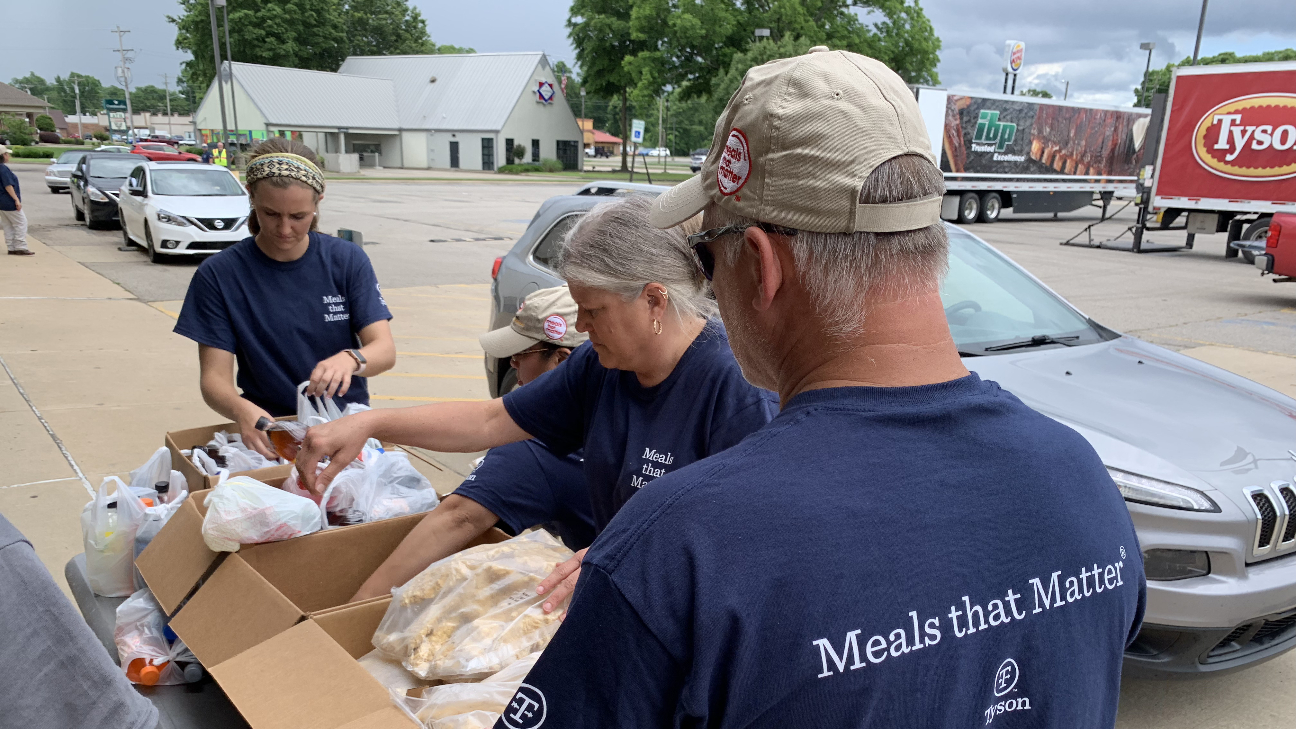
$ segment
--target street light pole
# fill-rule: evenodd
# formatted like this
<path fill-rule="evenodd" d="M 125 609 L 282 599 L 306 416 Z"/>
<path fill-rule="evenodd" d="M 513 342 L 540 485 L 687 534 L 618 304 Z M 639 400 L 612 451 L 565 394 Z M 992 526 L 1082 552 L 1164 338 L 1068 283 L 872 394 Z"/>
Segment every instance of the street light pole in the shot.
<path fill-rule="evenodd" d="M 170 100 L 169 91 L 169 74 L 164 73 L 164 86 L 166 101 L 166 106 L 168 121 L 168 136 L 174 136 L 173 132 Z"/>
<path fill-rule="evenodd" d="M 220 77 L 221 66 L 220 47 L 215 8 L 215 0 L 209 0 L 209 5 L 214 57 L 216 78 L 215 78 L 219 96 L 221 116 L 221 139 L 225 144 L 228 155 L 228 125 L 226 120 L 223 82 Z"/>
<path fill-rule="evenodd" d="M 1150 107 L 1150 96 L 1148 93 L 1148 83 L 1150 71 L 1150 65 L 1152 57 L 1152 53 L 1156 45 L 1154 42 L 1144 42 L 1140 44 L 1140 49 L 1148 52 L 1148 57 L 1143 80 L 1142 89 L 1140 93 L 1140 102 L 1145 103 Z"/>
<path fill-rule="evenodd" d="M 81 117 L 81 108 L 79 94 L 79 83 L 74 77 L 71 80 L 74 87 L 76 110 L 78 126 L 78 137 L 84 140 L 84 135 Z"/>
<path fill-rule="evenodd" d="M 1067 98 L 1069 93 L 1069 81 L 1064 81 L 1065 86 L 1064 91 L 1064 101 L 1068 99 Z"/>
<path fill-rule="evenodd" d="M 1197 65 L 1206 16 L 1207 10 L 1208 0 L 1203 0 L 1201 11 L 1192 61 L 1192 65 Z"/>
<path fill-rule="evenodd" d="M 229 34 L 228 9 L 227 0 L 217 0 L 217 4 L 222 7 L 224 22 L 224 30 L 226 50 L 226 61 L 229 67 L 230 101 L 235 133 L 235 142 L 241 145 L 240 129 L 238 121 L 232 56 Z"/>

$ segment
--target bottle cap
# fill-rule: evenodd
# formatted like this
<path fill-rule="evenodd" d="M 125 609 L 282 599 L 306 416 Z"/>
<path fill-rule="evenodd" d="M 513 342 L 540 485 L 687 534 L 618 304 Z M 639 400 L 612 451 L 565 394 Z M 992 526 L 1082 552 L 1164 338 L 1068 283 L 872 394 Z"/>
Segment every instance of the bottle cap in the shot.
<path fill-rule="evenodd" d="M 140 683 L 149 686 L 156 685 L 160 677 L 162 670 L 166 666 L 165 662 L 162 666 L 146 666 L 140 669 L 139 673 L 140 677 Z"/>
<path fill-rule="evenodd" d="M 154 488 L 157 493 L 162 494 L 169 493 L 170 485 L 169 481 L 159 481 L 155 484 Z"/>
<path fill-rule="evenodd" d="M 111 509 L 117 509 L 117 505 L 118 507 L 117 501 L 114 500 L 107 503 L 106 508 Z"/>

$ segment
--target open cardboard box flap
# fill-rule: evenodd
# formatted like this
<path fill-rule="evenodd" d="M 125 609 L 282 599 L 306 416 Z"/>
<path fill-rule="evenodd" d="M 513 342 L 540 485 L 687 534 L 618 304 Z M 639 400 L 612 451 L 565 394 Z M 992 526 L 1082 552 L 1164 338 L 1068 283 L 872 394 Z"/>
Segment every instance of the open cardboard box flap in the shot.
<path fill-rule="evenodd" d="M 202 474 L 189 459 L 183 456 L 181 451 L 203 446 L 210 442 L 217 432 L 239 433 L 239 426 L 231 422 L 172 432 L 165 434 L 164 444 L 171 451 L 172 467 L 184 475 L 191 491 L 214 488 L 219 477 Z M 292 464 L 286 464 L 232 474 L 231 475 L 247 476 L 266 483 L 269 479 L 284 478 L 291 474 Z M 290 416 L 279 420 L 295 420 L 295 416 Z"/>
<path fill-rule="evenodd" d="M 202 539 L 201 528 L 206 513 L 205 500 L 210 493 L 209 489 L 191 493 L 136 560 L 136 566 L 166 614 L 171 615 L 223 554 L 209 550 Z"/>

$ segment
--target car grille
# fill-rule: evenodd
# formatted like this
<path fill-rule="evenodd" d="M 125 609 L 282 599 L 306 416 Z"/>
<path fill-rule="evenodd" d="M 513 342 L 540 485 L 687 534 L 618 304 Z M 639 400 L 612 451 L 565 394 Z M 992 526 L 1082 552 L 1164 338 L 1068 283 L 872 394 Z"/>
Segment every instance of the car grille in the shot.
<path fill-rule="evenodd" d="M 1257 619 L 1236 627 L 1215 645 L 1202 660 L 1203 664 L 1236 658 L 1296 638 L 1296 610 L 1287 614 Z"/>
<path fill-rule="evenodd" d="M 1252 505 L 1256 521 L 1254 541 L 1252 547 L 1252 558 L 1258 558 L 1289 551 L 1296 547 L 1296 495 L 1291 483 L 1276 481 L 1266 488 L 1258 486 L 1246 489 L 1246 496 Z"/>
<path fill-rule="evenodd" d="M 52 173 L 54 177 L 63 178 L 70 178 L 70 171 L 64 170 L 57 170 Z"/>
<path fill-rule="evenodd" d="M 196 222 L 199 226 L 208 231 L 214 232 L 231 231 L 237 228 L 243 219 L 238 217 L 230 218 L 200 218 L 194 217 L 189 219 Z"/>
<path fill-rule="evenodd" d="M 186 246 L 186 250 L 193 251 L 220 251 L 237 243 L 237 241 L 195 241 L 190 243 Z"/>

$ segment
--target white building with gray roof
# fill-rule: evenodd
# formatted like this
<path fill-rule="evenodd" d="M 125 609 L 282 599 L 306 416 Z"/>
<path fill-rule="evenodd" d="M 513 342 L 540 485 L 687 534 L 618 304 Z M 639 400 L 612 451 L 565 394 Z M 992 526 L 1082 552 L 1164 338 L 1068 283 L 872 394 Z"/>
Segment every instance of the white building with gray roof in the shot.
<path fill-rule="evenodd" d="M 232 136 L 247 144 L 275 135 L 297 137 L 323 156 L 331 169 L 349 171 L 353 165 L 434 169 L 493 170 L 509 162 L 535 162 L 554 158 L 571 170 L 583 166 L 582 132 L 545 55 L 539 52 L 349 57 L 336 73 L 238 63 L 232 63 L 232 81 L 225 82 L 225 117 Z M 214 81 L 198 109 L 197 124 L 207 141 L 219 141 L 222 109 Z M 523 153 L 519 158 L 510 152 L 520 145 Z"/>

